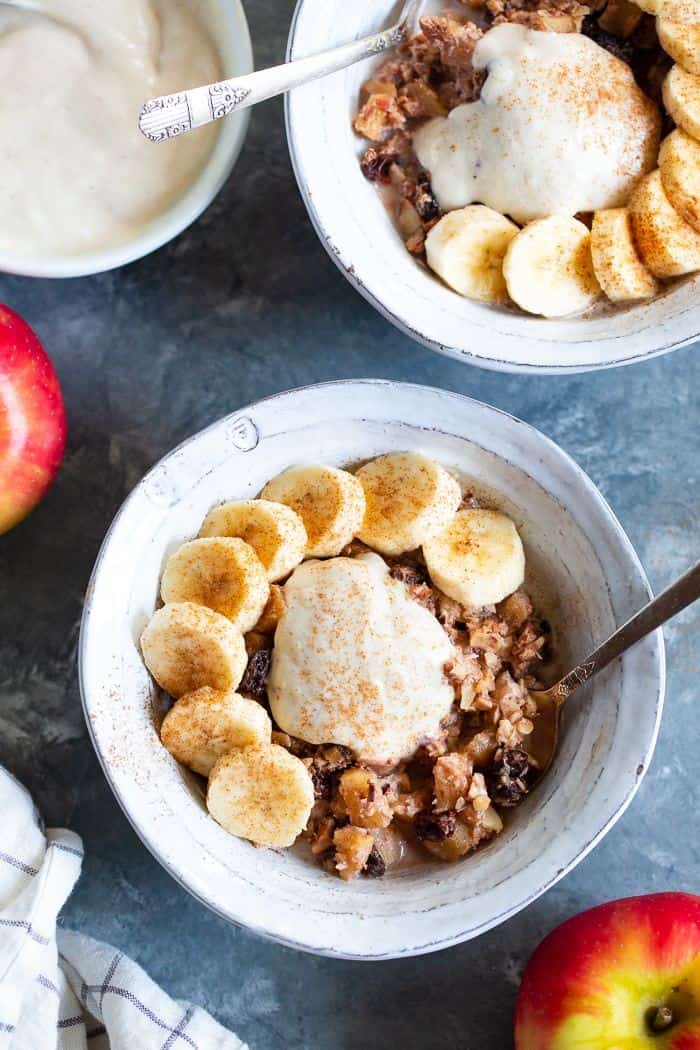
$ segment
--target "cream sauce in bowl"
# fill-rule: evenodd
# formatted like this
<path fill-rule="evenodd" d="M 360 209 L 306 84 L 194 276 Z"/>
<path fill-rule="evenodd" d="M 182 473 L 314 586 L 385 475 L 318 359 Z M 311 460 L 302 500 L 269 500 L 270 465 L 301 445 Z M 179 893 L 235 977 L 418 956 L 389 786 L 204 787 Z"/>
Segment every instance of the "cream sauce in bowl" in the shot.
<path fill-rule="evenodd" d="M 493 27 L 476 46 L 473 66 L 488 73 L 478 101 L 456 107 L 446 118 L 436 118 L 417 131 L 413 142 L 420 162 L 431 174 L 432 186 L 442 209 L 448 211 L 479 201 L 521 223 L 559 213 L 567 215 L 623 206 L 640 177 L 655 167 L 660 133 L 660 116 L 656 105 L 641 92 L 628 66 L 583 35 L 534 31 L 512 23 Z"/>
<path fill-rule="evenodd" d="M 120 245 L 140 235 L 147 226 L 179 201 L 204 170 L 216 142 L 218 129 L 210 127 L 157 146 L 144 140 L 137 127 L 139 109 L 146 98 L 217 80 L 222 76 L 219 53 L 194 4 L 184 0 L 40 0 L 34 11 L 0 4 L 0 155 L 3 173 L 3 193 L 0 199 L 0 253 L 20 260 L 57 256 L 75 256 Z"/>

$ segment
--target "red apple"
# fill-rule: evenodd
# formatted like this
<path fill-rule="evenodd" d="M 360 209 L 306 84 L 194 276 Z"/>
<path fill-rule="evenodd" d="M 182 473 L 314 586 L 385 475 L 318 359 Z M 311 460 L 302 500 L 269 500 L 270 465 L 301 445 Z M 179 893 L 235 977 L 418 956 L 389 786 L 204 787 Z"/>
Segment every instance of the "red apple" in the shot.
<path fill-rule="evenodd" d="M 540 944 L 526 968 L 517 1002 L 515 1028 L 515 1050 L 700 1050 L 700 897 L 682 893 L 663 893 L 615 901 L 589 910 L 563 923 Z"/>
<path fill-rule="evenodd" d="M 19 315 L 6 306 L 0 305 L 0 534 L 9 530 L 26 516 L 43 497 L 57 474 L 64 452 L 66 440 L 66 421 L 64 405 L 59 382 L 50 360 L 34 332 Z"/>

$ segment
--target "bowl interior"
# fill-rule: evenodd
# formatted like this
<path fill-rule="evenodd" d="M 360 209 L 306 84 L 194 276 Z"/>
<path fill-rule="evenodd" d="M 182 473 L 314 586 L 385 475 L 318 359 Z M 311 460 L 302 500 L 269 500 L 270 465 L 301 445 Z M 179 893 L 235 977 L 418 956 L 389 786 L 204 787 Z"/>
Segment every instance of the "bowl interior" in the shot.
<path fill-rule="evenodd" d="M 180 543 L 196 534 L 208 509 L 221 499 L 254 497 L 269 478 L 292 463 L 316 461 L 344 466 L 389 450 L 419 449 L 477 485 L 486 498 L 512 514 L 523 536 L 528 558 L 528 583 L 554 625 L 558 653 L 564 662 L 580 656 L 646 600 L 648 585 L 627 539 L 591 483 L 560 450 L 527 425 L 463 397 L 422 388 L 370 381 L 327 385 L 277 396 L 214 425 L 170 454 L 139 485 L 117 517 L 98 561 L 87 603 L 81 643 L 81 679 L 86 712 L 99 756 L 120 802 L 146 844 L 179 881 L 221 915 L 290 944 L 328 954 L 372 958 L 429 951 L 476 935 L 525 905 L 581 858 L 630 800 L 653 748 L 661 701 L 662 655 L 659 638 L 651 637 L 579 694 L 567 714 L 561 750 L 546 782 L 512 816 L 503 835 L 466 861 L 449 866 L 432 862 L 385 878 L 344 884 L 311 864 L 301 851 L 262 851 L 227 834 L 206 815 L 199 781 L 183 770 L 161 746 L 157 735 L 158 695 L 140 657 L 137 640 L 157 604 L 159 580 L 165 559 Z"/>
<path fill-rule="evenodd" d="M 590 315 L 561 320 L 546 320 L 464 299 L 442 284 L 427 268 L 409 255 L 378 191 L 362 176 L 357 160 L 366 145 L 351 129 L 360 87 L 382 57 L 362 63 L 291 92 L 287 100 L 288 134 L 293 163 L 304 200 L 323 244 L 354 286 L 392 322 L 431 348 L 488 367 L 505 370 L 564 371 L 603 367 L 625 363 L 669 350 L 700 336 L 700 309 L 698 305 L 699 276 L 678 281 L 655 301 L 613 309 L 595 309 Z M 347 5 L 338 0 L 320 6 L 310 0 L 299 0 L 290 38 L 289 56 L 296 59 L 389 26 L 396 10 L 391 3 Z M 432 2 L 432 8 L 450 5 Z"/>
<path fill-rule="evenodd" d="M 14 259 L 10 256 L 0 256 L 0 271 L 33 277 L 64 278 L 91 275 L 129 263 L 156 250 L 187 228 L 213 200 L 228 177 L 243 145 L 250 115 L 248 111 L 243 111 L 220 122 L 219 134 L 210 156 L 198 178 L 174 205 L 147 224 L 135 238 L 113 246 L 77 255 Z M 219 51 L 224 76 L 250 73 L 253 68 L 252 48 L 245 14 L 240 0 L 196 0 L 196 13 L 208 30 Z"/>

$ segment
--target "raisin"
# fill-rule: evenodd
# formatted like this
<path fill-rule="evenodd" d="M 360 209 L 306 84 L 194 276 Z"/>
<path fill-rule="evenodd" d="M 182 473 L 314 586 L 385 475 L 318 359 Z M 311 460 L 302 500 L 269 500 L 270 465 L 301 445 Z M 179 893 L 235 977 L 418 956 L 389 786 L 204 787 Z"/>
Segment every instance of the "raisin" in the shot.
<path fill-rule="evenodd" d="M 364 154 L 360 162 L 361 170 L 363 174 L 369 181 L 387 183 L 389 179 L 390 168 L 397 158 L 397 154 L 393 151 L 382 151 L 370 146 Z"/>
<path fill-rule="evenodd" d="M 397 563 L 390 566 L 390 576 L 408 586 L 420 586 L 427 584 L 427 573 L 422 570 L 420 566 Z"/>
<path fill-rule="evenodd" d="M 518 748 L 499 748 L 495 753 L 491 763 L 485 774 L 488 792 L 494 804 L 503 807 L 511 807 L 520 803 L 531 789 L 533 767 L 528 753 Z"/>
<path fill-rule="evenodd" d="M 245 673 L 239 687 L 239 692 L 243 695 L 261 701 L 267 701 L 266 681 L 270 671 L 272 653 L 272 649 L 261 649 L 253 653 L 249 660 Z"/>
<path fill-rule="evenodd" d="M 386 864 L 382 855 L 375 845 L 372 848 L 371 852 L 363 869 L 362 874 L 367 877 L 376 878 L 384 876 L 386 872 Z"/>
<path fill-rule="evenodd" d="M 457 816 L 455 811 L 448 811 L 441 813 L 435 813 L 428 811 L 420 814 L 415 818 L 413 825 L 417 837 L 421 840 L 439 842 L 451 837 L 456 830 Z"/>
<path fill-rule="evenodd" d="M 413 203 L 419 215 L 424 222 L 428 222 L 438 217 L 440 213 L 440 208 L 433 192 L 429 177 L 426 173 L 421 173 L 416 180 L 416 188 Z"/>

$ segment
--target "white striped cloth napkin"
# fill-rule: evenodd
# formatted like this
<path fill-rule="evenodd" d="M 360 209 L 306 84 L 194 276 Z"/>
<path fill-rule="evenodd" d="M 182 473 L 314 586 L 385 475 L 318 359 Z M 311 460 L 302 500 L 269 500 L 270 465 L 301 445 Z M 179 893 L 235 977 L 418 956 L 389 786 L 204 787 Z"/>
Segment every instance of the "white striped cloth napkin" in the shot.
<path fill-rule="evenodd" d="M 80 874 L 83 852 L 81 837 L 67 830 L 45 830 L 28 792 L 0 766 L 0 1050 L 247 1050 L 244 1044 L 202 1010 L 187 1003 L 173 1001 L 134 962 L 110 946 L 57 928 L 57 917 Z"/>

